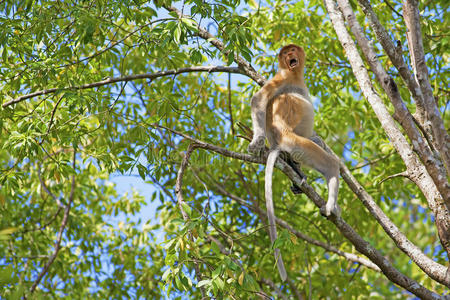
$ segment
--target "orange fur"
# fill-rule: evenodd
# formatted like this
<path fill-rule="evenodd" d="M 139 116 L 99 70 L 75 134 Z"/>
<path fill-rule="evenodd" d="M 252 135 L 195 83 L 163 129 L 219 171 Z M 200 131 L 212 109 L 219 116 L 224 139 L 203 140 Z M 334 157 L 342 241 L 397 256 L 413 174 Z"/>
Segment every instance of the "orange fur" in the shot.
<path fill-rule="evenodd" d="M 337 160 L 310 139 L 313 135 L 314 111 L 304 79 L 304 69 L 306 56 L 303 48 L 296 45 L 291 44 L 282 48 L 278 55 L 279 69 L 276 75 L 263 86 L 259 92 L 255 94 L 251 101 L 252 109 L 252 119 L 254 130 L 254 137 L 249 146 L 249 150 L 254 153 L 260 152 L 264 147 L 264 142 L 266 134 L 271 148 L 266 166 L 265 185 L 266 205 L 268 213 L 270 238 L 273 243 L 277 237 L 272 194 L 272 179 L 273 167 L 280 151 L 287 151 L 293 160 L 315 169 L 324 175 L 327 181 L 328 189 L 328 200 L 326 206 L 321 209 L 321 213 L 326 216 L 333 214 L 339 216 L 340 210 L 337 204 L 337 199 L 339 184 L 339 165 Z M 287 276 L 279 249 L 275 249 L 275 254 L 280 275 L 283 281 Z"/>

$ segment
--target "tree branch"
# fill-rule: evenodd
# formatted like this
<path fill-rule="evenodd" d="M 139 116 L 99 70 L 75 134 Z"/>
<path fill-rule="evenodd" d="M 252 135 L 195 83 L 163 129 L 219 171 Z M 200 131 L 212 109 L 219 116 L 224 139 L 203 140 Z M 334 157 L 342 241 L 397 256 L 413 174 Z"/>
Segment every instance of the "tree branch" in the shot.
<path fill-rule="evenodd" d="M 265 278 L 261 278 L 259 281 L 264 284 L 270 287 L 281 299 L 286 300 L 288 299 L 286 295 L 276 286 L 274 282 L 269 279 Z"/>
<path fill-rule="evenodd" d="M 236 54 L 234 56 L 234 61 L 238 64 L 239 68 L 243 71 L 243 73 L 251 78 L 261 86 L 265 83 L 266 79 L 258 73 L 256 71 L 250 63 L 249 63 L 243 58 Z M 216 48 L 222 52 L 226 57 L 229 53 L 229 51 L 225 50 L 225 45 L 213 35 L 201 26 L 197 26 L 198 31 L 194 34 L 198 36 L 207 41 Z M 189 18 L 191 16 L 183 15 L 181 11 L 174 7 L 163 6 L 168 10 L 176 13 L 181 18 Z"/>
<path fill-rule="evenodd" d="M 122 77 L 108 78 L 104 80 L 79 86 L 71 87 L 58 88 L 54 88 L 38 91 L 24 95 L 14 99 L 2 104 L 3 109 L 4 108 L 9 106 L 23 101 L 27 99 L 33 98 L 39 96 L 59 92 L 57 91 L 72 90 L 79 90 L 88 89 L 111 84 L 119 82 L 125 82 L 142 79 L 153 79 L 166 76 L 175 75 L 183 73 L 200 72 L 206 72 L 210 73 L 217 72 L 222 72 L 237 73 L 245 75 L 248 75 L 239 68 L 234 67 L 216 66 L 196 66 L 190 67 L 177 69 L 173 70 L 162 71 L 155 73 L 149 73 L 133 75 L 124 76 Z"/>
<path fill-rule="evenodd" d="M 389 218 L 377 204 L 372 197 L 359 183 L 344 163 L 340 160 L 340 171 L 342 177 L 348 186 L 357 196 L 368 210 L 370 214 L 374 217 L 388 235 L 395 243 L 399 249 L 403 251 L 407 255 L 428 275 L 435 280 L 445 285 L 448 285 L 450 281 L 446 267 L 436 262 L 423 253 L 423 251 L 410 241 Z M 337 158 L 338 158 L 327 145 L 326 150 Z"/>
<path fill-rule="evenodd" d="M 442 158 L 447 168 L 447 171 L 450 177 L 450 138 L 446 130 L 443 122 L 440 113 L 433 95 L 433 90 L 430 83 L 428 71 L 426 64 L 422 38 L 419 10 L 417 0 L 404 0 L 403 3 L 404 19 L 408 29 L 407 34 L 407 39 L 411 58 L 411 62 L 416 80 L 420 87 L 424 96 L 424 102 L 427 115 L 432 125 L 433 135 Z M 449 195 L 447 206 L 450 210 L 450 197 Z"/>
<path fill-rule="evenodd" d="M 405 105 L 393 80 L 386 72 L 378 59 L 375 51 L 365 36 L 361 27 L 358 23 L 348 0 L 337 0 L 340 8 L 348 23 L 365 56 L 381 85 L 384 89 L 395 108 L 395 114 L 396 118 L 403 127 L 411 141 L 414 150 L 421 159 L 431 177 L 444 198 L 450 197 L 450 192 L 447 188 L 447 182 L 445 168 L 439 160 L 435 158 L 429 147 L 428 148 L 416 126 L 414 120 Z M 448 253 L 450 253 L 450 221 L 444 221 L 450 219 L 447 209 L 441 209 L 443 202 L 442 198 L 437 198 L 433 197 L 427 197 L 428 203 L 434 214 L 439 217 L 435 219 L 438 230 L 441 243 Z M 422 178 L 418 176 L 416 167 L 412 170 L 408 162 L 408 157 L 402 156 L 403 160 L 407 165 L 407 174 L 410 179 L 420 187 L 421 184 L 424 189 Z M 438 272 L 436 272 L 442 275 L 436 277 L 430 274 L 431 270 L 427 267 L 419 265 L 426 273 L 436 280 L 444 284 L 450 284 L 450 278 Z M 400 248 L 418 264 L 425 262 L 422 258 L 416 258 L 412 257 L 413 253 L 408 253 L 400 247 Z M 409 149 L 410 146 L 401 141 L 397 144 L 396 148 L 400 147 Z M 377 98 L 372 105 L 375 111 L 375 103 L 382 107 L 381 99 Z M 414 165 L 423 169 L 422 164 L 412 157 Z M 342 29 L 342 33 L 347 32 L 344 25 Z M 434 261 L 428 258 L 430 264 Z M 387 114 L 385 112 L 381 112 L 383 116 Z M 382 121 L 380 117 L 378 112 L 377 117 Z"/>
<path fill-rule="evenodd" d="M 450 150 L 448 149 L 450 142 L 450 138 L 445 130 L 443 122 L 433 96 L 429 94 L 427 87 L 424 86 L 425 95 L 420 86 L 416 81 L 412 75 L 403 59 L 401 49 L 397 49 L 390 38 L 386 30 L 381 24 L 371 6 L 368 0 L 358 0 L 361 6 L 363 11 L 368 18 L 370 24 L 378 40 L 401 75 L 417 104 L 418 120 L 424 128 L 427 120 L 431 121 L 433 132 L 436 138 L 434 141 L 435 148 L 439 149 L 441 155 L 447 168 L 447 172 L 449 172 L 450 156 Z M 421 41 L 421 37 L 417 37 L 417 33 L 420 35 L 420 21 L 417 13 L 412 12 L 415 16 L 413 21 L 419 29 L 418 33 L 416 29 L 414 33 L 417 42 Z M 415 59 L 420 59 L 421 54 L 423 54 L 423 48 L 422 53 L 418 52 L 419 57 Z M 405 21 L 410 17 L 405 15 Z M 450 209 L 450 199 L 449 201 L 448 206 Z"/>
<path fill-rule="evenodd" d="M 38 165 L 37 170 L 38 177 L 40 182 L 41 186 L 47 194 L 51 196 L 51 197 L 57 204 L 58 208 L 64 208 L 64 206 L 56 196 L 50 191 L 42 178 L 40 168 L 42 166 Z"/>
<path fill-rule="evenodd" d="M 400 13 L 390 4 L 389 0 L 384 0 L 384 2 L 391 10 L 393 12 L 399 17 L 403 17 L 401 13 Z"/>
<path fill-rule="evenodd" d="M 373 47 L 365 36 L 363 31 L 357 20 L 348 0 L 338 0 L 339 5 L 362 51 L 372 70 L 375 74 L 378 81 L 385 91 L 389 98 L 395 109 L 394 118 L 402 125 L 411 141 L 414 150 L 418 155 L 441 192 L 444 197 L 450 197 L 450 192 L 446 187 L 447 184 L 445 168 L 441 161 L 435 157 L 431 150 L 423 139 L 419 131 L 415 125 L 415 121 L 403 101 L 394 80 L 389 76 L 381 64 Z"/>
<path fill-rule="evenodd" d="M 405 171 L 395 174 L 389 176 L 381 180 L 378 184 L 379 185 L 380 185 L 384 182 L 390 179 L 397 177 L 404 177 L 410 179 L 409 176 L 408 172 L 406 171 Z"/>
<path fill-rule="evenodd" d="M 190 144 L 184 156 L 178 172 L 176 182 L 175 191 L 178 201 L 178 205 L 183 217 L 184 221 L 187 222 L 189 221 L 189 217 L 182 205 L 185 204 L 182 194 L 182 184 L 184 172 L 189 162 L 190 156 L 192 152 L 197 146 L 195 143 L 194 144 Z M 200 270 L 197 262 L 195 260 L 194 265 L 195 272 L 197 279 L 199 283 L 201 280 Z M 206 292 L 204 287 L 199 287 L 202 295 L 202 299 L 206 299 Z M 193 238 L 191 230 L 189 230 L 189 237 L 192 242 L 194 242 L 194 238 Z"/>
<path fill-rule="evenodd" d="M 66 226 L 68 222 L 69 214 L 74 197 L 75 185 L 75 175 L 72 175 L 72 179 L 71 188 L 68 204 L 66 205 L 64 213 L 62 222 L 60 227 L 54 247 L 54 251 L 47 262 L 30 289 L 30 293 L 34 292 L 37 286 L 48 271 L 50 267 L 54 261 L 61 247 L 61 243 L 63 234 Z M 73 169 L 75 169 L 76 156 L 76 152 L 74 150 L 73 157 Z"/>

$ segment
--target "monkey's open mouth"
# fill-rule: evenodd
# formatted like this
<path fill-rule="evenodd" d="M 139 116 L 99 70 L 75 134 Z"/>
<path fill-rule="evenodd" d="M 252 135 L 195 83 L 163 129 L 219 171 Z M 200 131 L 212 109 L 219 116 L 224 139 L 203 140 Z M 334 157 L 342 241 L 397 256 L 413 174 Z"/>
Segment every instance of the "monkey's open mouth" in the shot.
<path fill-rule="evenodd" d="M 298 64 L 298 60 L 295 58 L 294 58 L 290 60 L 289 63 L 289 67 L 292 68 L 296 67 Z"/>

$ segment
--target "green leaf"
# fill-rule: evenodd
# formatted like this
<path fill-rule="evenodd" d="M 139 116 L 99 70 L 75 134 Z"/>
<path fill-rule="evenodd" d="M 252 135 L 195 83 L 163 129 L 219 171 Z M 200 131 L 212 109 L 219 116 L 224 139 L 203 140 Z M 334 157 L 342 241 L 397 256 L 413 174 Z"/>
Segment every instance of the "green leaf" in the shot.
<path fill-rule="evenodd" d="M 182 201 L 181 205 L 183 209 L 183 210 L 190 218 L 192 215 L 192 211 L 190 207 L 187 203 L 183 202 Z"/>
<path fill-rule="evenodd" d="M 138 164 L 137 166 L 138 170 L 138 172 L 140 176 L 144 181 L 146 176 L 147 171 L 147 167 L 146 169 L 142 164 Z"/>
<path fill-rule="evenodd" d="M 176 44 L 180 44 L 181 37 L 182 33 L 182 29 L 180 24 L 178 24 L 175 29 L 173 33 L 173 37 L 174 41 Z"/>
<path fill-rule="evenodd" d="M 211 248 L 216 255 L 220 255 L 221 254 L 219 246 L 214 242 L 211 243 Z"/>
<path fill-rule="evenodd" d="M 163 281 L 167 281 L 170 274 L 171 274 L 171 270 L 169 267 L 163 274 L 161 278 Z"/>
<path fill-rule="evenodd" d="M 202 280 L 198 282 L 197 285 L 198 288 L 209 285 L 211 284 L 211 280 Z"/>

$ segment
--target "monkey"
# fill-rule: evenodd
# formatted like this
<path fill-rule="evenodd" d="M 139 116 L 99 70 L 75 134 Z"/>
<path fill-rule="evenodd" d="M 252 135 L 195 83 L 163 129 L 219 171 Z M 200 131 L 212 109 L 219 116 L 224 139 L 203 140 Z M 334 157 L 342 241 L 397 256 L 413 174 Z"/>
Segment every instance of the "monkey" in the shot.
<path fill-rule="evenodd" d="M 289 153 L 292 161 L 298 164 L 303 164 L 320 172 L 326 178 L 328 189 L 328 199 L 326 205 L 319 210 L 321 214 L 328 217 L 332 214 L 340 217 L 340 209 L 337 203 L 339 184 L 339 161 L 328 153 L 314 141 L 314 108 L 304 80 L 304 71 L 306 55 L 303 48 L 294 44 L 289 44 L 281 49 L 278 55 L 279 69 L 275 76 L 271 79 L 251 98 L 251 114 L 254 131 L 254 136 L 249 146 L 249 151 L 256 154 L 260 153 L 264 148 L 266 135 L 270 146 L 270 150 L 267 159 L 265 175 L 265 191 L 266 205 L 269 223 L 269 233 L 272 244 L 277 237 L 274 209 L 272 195 L 272 180 L 274 164 L 281 151 Z M 279 249 L 274 249 L 274 253 L 280 275 L 283 281 L 287 278 L 285 267 Z"/>

